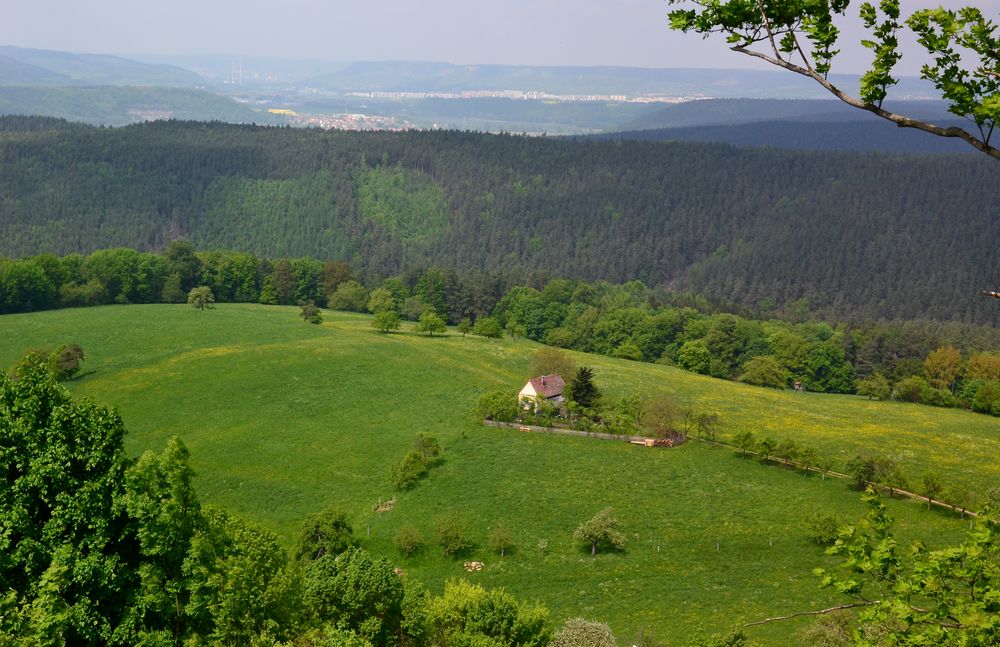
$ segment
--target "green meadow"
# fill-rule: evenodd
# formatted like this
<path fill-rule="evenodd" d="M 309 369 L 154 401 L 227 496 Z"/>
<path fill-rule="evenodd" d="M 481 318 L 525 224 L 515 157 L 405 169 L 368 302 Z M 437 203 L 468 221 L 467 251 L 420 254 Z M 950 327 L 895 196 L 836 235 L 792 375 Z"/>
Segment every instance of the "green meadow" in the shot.
<path fill-rule="evenodd" d="M 699 626 L 716 631 L 764 617 L 836 604 L 841 599 L 818 586 L 811 568 L 832 562 L 805 537 L 804 521 L 815 511 L 831 512 L 847 522 L 864 514 L 859 495 L 842 481 L 799 474 L 694 442 L 672 449 L 647 449 L 622 443 L 485 428 L 471 413 L 483 391 L 522 387 L 536 343 L 486 340 L 458 335 L 377 334 L 366 316 L 327 312 L 320 327 L 301 322 L 297 308 L 226 304 L 204 313 L 182 305 L 113 306 L 0 317 L 0 364 L 9 366 L 27 349 L 76 342 L 88 353 L 82 373 L 67 385 L 73 392 L 119 408 L 129 431 L 127 445 L 132 454 L 161 449 L 169 437 L 179 435 L 190 448 L 201 498 L 245 513 L 290 543 L 303 516 L 334 504 L 348 509 L 361 545 L 390 558 L 410 575 L 439 591 L 447 578 L 464 577 L 546 603 L 556 620 L 578 615 L 606 620 L 623 643 L 645 630 L 671 645 L 681 645 Z M 668 391 L 686 405 L 719 413 L 724 436 L 745 428 L 777 439 L 789 437 L 841 463 L 861 450 L 893 455 L 913 483 L 928 469 L 981 493 L 1000 477 L 1000 419 L 955 410 L 868 401 L 858 397 L 780 392 L 693 375 L 674 368 L 580 354 L 576 362 L 594 367 L 597 385 L 611 398 Z M 376 504 L 395 496 L 387 473 L 405 454 L 418 431 L 438 436 L 444 448 L 443 461 L 412 491 L 397 495 L 391 510 L 377 513 Z M 918 502 L 890 501 L 903 543 L 921 538 L 934 547 L 960 539 L 967 525 L 945 511 L 928 512 Z M 606 506 L 613 507 L 630 540 L 623 551 L 591 556 L 570 537 L 578 524 Z M 462 558 L 445 558 L 435 543 L 433 518 L 446 511 L 460 515 L 477 545 Z M 766 645 L 787 644 L 808 620 L 754 627 L 752 636 Z M 422 551 L 406 559 L 393 547 L 392 536 L 404 524 L 418 527 L 428 542 Z M 486 537 L 495 524 L 504 524 L 516 537 L 516 548 L 503 558 L 488 551 Z M 482 572 L 465 573 L 463 559 L 484 561 Z"/>

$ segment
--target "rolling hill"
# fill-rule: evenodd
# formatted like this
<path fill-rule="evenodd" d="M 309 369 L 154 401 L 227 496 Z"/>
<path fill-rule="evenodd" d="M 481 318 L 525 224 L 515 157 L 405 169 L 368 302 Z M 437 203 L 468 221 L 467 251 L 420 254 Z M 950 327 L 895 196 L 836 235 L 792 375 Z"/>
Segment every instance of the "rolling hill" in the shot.
<path fill-rule="evenodd" d="M 888 124 L 865 121 L 823 121 L 815 122 L 791 120 L 787 121 L 764 121 L 733 125 L 694 126 L 617 132 L 591 136 L 595 139 L 606 140 L 610 139 L 673 142 L 687 141 L 723 143 L 745 147 L 766 147 L 802 150 L 819 150 L 906 154 L 967 153 L 972 150 L 966 143 L 958 139 L 947 139 L 912 129 L 895 128 Z M 937 122 L 943 126 L 963 126 L 962 122 L 948 121 Z"/>
<path fill-rule="evenodd" d="M 10 46 L 0 46 L 0 85 L 31 86 L 97 85 L 102 86 L 115 85 L 188 87 L 202 85 L 205 81 L 195 73 L 173 65 L 143 63 L 122 57 L 98 54 L 80 54 L 51 50 L 33 49 Z"/>
<path fill-rule="evenodd" d="M 118 126 L 156 119 L 174 119 L 281 125 L 285 120 L 266 112 L 254 110 L 229 98 L 205 90 L 190 88 L 107 86 L 62 86 L 58 87 L 0 87 L 0 115 L 37 115 L 59 118 L 92 125 Z"/>
<path fill-rule="evenodd" d="M 162 447 L 167 438 L 179 434 L 190 448 L 202 497 L 243 512 L 290 540 L 303 516 L 331 504 L 347 507 L 362 544 L 438 590 L 446 578 L 465 576 L 550 605 L 557 619 L 579 614 L 608 620 L 619 637 L 632 638 L 643 628 L 675 646 L 700 626 L 715 630 L 785 611 L 804 610 L 837 602 L 832 592 L 820 590 L 809 570 L 830 560 L 804 537 L 804 522 L 814 510 L 832 513 L 846 521 L 862 514 L 858 494 L 841 481 L 806 476 L 691 442 L 670 450 L 648 450 L 623 443 L 530 434 L 485 428 L 470 413 L 481 393 L 495 388 L 519 389 L 536 344 L 450 335 L 431 338 L 411 333 L 380 335 L 370 328 L 370 317 L 326 312 L 322 326 L 303 324 L 296 308 L 226 305 L 202 313 L 187 306 L 115 306 L 0 317 L 0 364 L 10 365 L 24 349 L 75 340 L 87 350 L 84 372 L 68 385 L 75 394 L 118 405 L 130 432 L 127 443 L 132 454 Z M 747 428 L 814 447 L 839 461 L 864 447 L 892 453 L 913 479 L 928 468 L 979 491 L 997 480 L 1000 420 L 963 412 L 903 404 L 868 402 L 858 397 L 784 393 L 700 377 L 672 368 L 577 354 L 576 360 L 594 366 L 598 386 L 612 399 L 633 393 L 670 392 L 684 403 L 718 410 L 725 435 Z M 947 513 L 928 513 L 918 502 L 889 501 L 904 543 L 920 537 L 933 547 L 959 538 L 966 525 Z M 394 495 L 387 473 L 420 431 L 440 438 L 445 458 L 414 491 Z M 444 558 L 433 544 L 432 518 L 443 511 L 455 511 L 465 519 L 477 544 L 470 555 L 487 563 L 482 573 L 466 574 L 460 561 Z M 623 520 L 629 541 L 624 551 L 593 557 L 570 539 L 574 526 L 607 505 Z M 414 524 L 430 542 L 425 551 L 403 559 L 391 544 L 395 531 Z M 485 549 L 487 530 L 502 522 L 516 535 L 515 551 L 502 559 Z M 803 621 L 757 627 L 751 635 L 766 645 L 789 644 Z M 373 508 L 394 496 L 394 506 L 381 514 Z"/>

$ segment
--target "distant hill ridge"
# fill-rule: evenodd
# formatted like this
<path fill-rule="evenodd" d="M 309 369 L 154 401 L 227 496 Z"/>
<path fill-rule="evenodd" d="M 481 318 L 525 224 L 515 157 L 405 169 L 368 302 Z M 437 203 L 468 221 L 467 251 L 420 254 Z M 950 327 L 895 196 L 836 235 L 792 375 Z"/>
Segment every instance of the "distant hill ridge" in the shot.
<path fill-rule="evenodd" d="M 820 122 L 852 122 L 865 121 L 884 124 L 884 120 L 866 111 L 857 109 L 833 98 L 825 99 L 763 99 L 739 98 L 735 99 L 706 99 L 669 105 L 650 112 L 622 126 L 619 130 L 630 131 L 710 125 L 733 125 L 757 122 L 797 121 Z M 947 111 L 947 102 L 937 100 L 887 102 L 886 108 L 918 118 L 939 121 L 950 121 L 958 118 Z"/>
<path fill-rule="evenodd" d="M 14 86 L 121 85 L 193 87 L 203 84 L 204 80 L 197 73 L 172 65 L 143 63 L 122 57 L 97 54 L 79 54 L 50 50 L 22 48 L 11 46 L 0 46 L 0 85 Z"/>
<path fill-rule="evenodd" d="M 117 126 L 157 119 L 169 119 L 213 121 L 236 123 L 282 124 L 283 120 L 264 111 L 256 111 L 230 98 L 204 90 L 192 88 L 110 86 L 0 87 L 0 115 L 37 115 L 59 118 L 92 125 L 110 125 Z"/>

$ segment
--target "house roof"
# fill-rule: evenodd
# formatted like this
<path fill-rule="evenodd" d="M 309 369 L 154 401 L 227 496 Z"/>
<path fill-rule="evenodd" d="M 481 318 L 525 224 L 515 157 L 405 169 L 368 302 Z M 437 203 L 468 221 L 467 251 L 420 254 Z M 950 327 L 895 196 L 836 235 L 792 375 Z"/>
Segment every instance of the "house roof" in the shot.
<path fill-rule="evenodd" d="M 556 373 L 551 375 L 540 376 L 530 380 L 531 386 L 539 397 L 552 398 L 561 395 L 565 387 L 565 383 L 562 377 Z"/>

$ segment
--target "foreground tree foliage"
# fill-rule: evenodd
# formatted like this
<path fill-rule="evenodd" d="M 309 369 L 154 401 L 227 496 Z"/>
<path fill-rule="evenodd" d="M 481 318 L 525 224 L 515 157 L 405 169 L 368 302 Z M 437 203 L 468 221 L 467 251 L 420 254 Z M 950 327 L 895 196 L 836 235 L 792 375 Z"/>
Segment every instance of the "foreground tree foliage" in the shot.
<path fill-rule="evenodd" d="M 554 635 L 551 647 L 616 647 L 616 642 L 613 633 L 607 624 L 597 621 L 580 618 L 571 618 L 565 622 L 563 626 Z"/>
<path fill-rule="evenodd" d="M 73 398 L 56 383 L 43 358 L 30 354 L 9 374 L 0 372 L 0 452 L 5 468 L 0 475 L 0 643 L 15 645 L 323 645 L 443 647 L 450 645 L 545 645 L 550 635 L 545 607 L 520 604 L 505 592 L 458 583 L 443 598 L 432 598 L 419 583 L 402 578 L 388 561 L 351 546 L 350 522 L 340 510 L 330 509 L 306 518 L 292 560 L 273 534 L 221 508 L 201 505 L 193 487 L 188 450 L 178 438 L 171 439 L 162 453 L 147 452 L 133 462 L 124 454 L 124 428 L 116 412 Z M 437 454 L 437 442 L 427 436 L 418 439 L 419 456 Z"/>
<path fill-rule="evenodd" d="M 337 555 L 354 545 L 353 530 L 346 512 L 340 508 L 332 507 L 317 513 L 307 516 L 303 523 L 296 542 L 294 557 L 300 560 L 313 561 L 325 555 Z"/>
<path fill-rule="evenodd" d="M 858 645 L 878 644 L 925 647 L 951 645 L 968 647 L 1000 644 L 1000 523 L 989 509 L 977 518 L 965 541 L 961 545 L 935 550 L 917 544 L 908 552 L 900 548 L 893 534 L 893 522 L 877 493 L 870 489 L 864 497 L 870 511 L 861 523 L 844 529 L 828 553 L 843 557 L 843 563 L 835 570 L 815 569 L 823 584 L 853 599 L 849 606 L 858 607 L 858 627 L 853 638 Z"/>
<path fill-rule="evenodd" d="M 128 460 L 123 446 L 125 430 L 118 413 L 85 401 L 74 401 L 62 387 L 58 386 L 41 358 L 29 355 L 10 375 L 0 373 L 0 464 L 0 529 L 0 589 L 4 596 L 4 613 L 0 614 L 0 633 L 17 636 L 36 644 L 70 643 L 98 645 L 121 639 L 138 576 L 135 550 L 136 530 L 126 512 L 124 486 Z"/>
<path fill-rule="evenodd" d="M 434 644 L 444 647 L 456 647 L 470 645 L 481 647 L 543 647 L 548 645 L 552 635 L 548 625 L 548 610 L 541 606 L 520 603 L 503 589 L 489 589 L 461 580 L 451 580 L 446 583 L 444 593 L 441 597 L 433 599 L 428 610 L 428 617 Z"/>
<path fill-rule="evenodd" d="M 973 5 L 950 11 L 944 8 L 919 10 L 903 18 L 900 0 L 884 0 L 860 3 L 859 14 L 870 35 L 860 43 L 873 52 L 872 66 L 861 78 L 858 98 L 850 95 L 829 81 L 840 34 L 838 19 L 842 20 L 851 4 L 849 0 L 816 1 L 730 0 L 669 0 L 670 4 L 695 4 L 701 9 L 670 11 L 671 28 L 705 34 L 722 33 L 733 51 L 761 59 L 814 80 L 840 100 L 888 120 L 901 127 L 916 128 L 939 136 L 960 138 L 993 158 L 1000 159 L 1000 149 L 991 145 L 991 138 L 1000 118 L 1000 42 L 995 24 Z M 882 107 L 891 87 L 899 82 L 892 72 L 902 57 L 898 35 L 908 28 L 931 60 L 922 66 L 921 77 L 933 83 L 949 105 L 949 111 L 970 121 L 972 128 L 944 127 L 895 113 Z"/>

